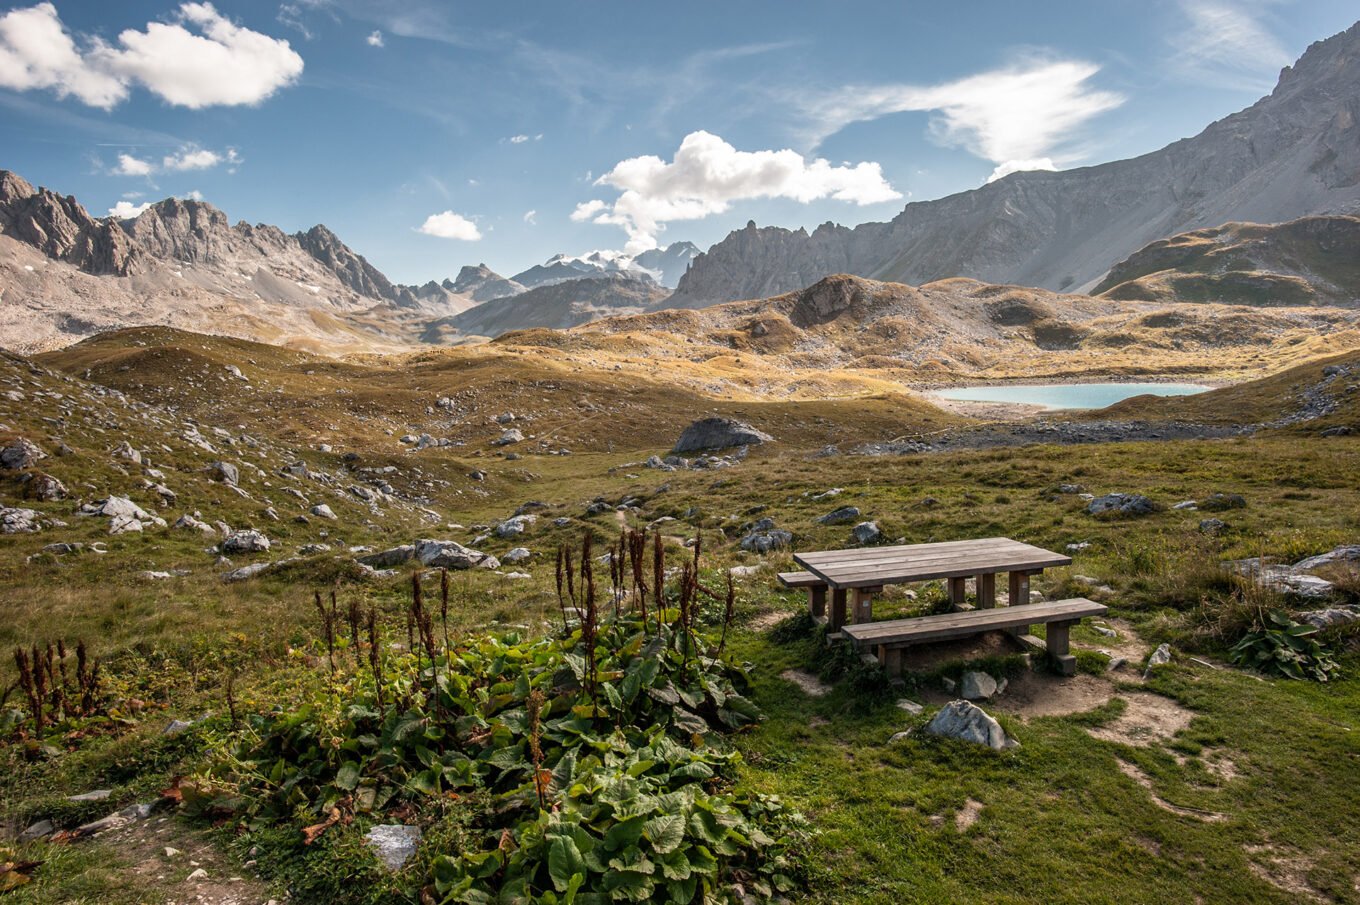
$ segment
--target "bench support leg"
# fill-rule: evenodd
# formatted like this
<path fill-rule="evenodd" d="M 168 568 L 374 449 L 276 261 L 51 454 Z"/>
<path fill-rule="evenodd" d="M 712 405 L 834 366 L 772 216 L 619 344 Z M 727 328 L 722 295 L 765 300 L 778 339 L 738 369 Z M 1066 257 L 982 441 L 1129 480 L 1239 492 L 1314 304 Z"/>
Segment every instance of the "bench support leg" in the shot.
<path fill-rule="evenodd" d="M 877 652 L 879 660 L 890 677 L 897 677 L 902 674 L 903 664 L 903 649 L 899 647 L 889 647 L 879 644 Z"/>
<path fill-rule="evenodd" d="M 962 577 L 948 578 L 948 588 L 949 598 L 953 608 L 958 609 L 966 600 L 966 579 Z"/>
<path fill-rule="evenodd" d="M 816 585 L 808 588 L 809 606 L 810 615 L 815 619 L 820 619 L 826 616 L 826 603 L 827 589 L 825 585 Z"/>
<path fill-rule="evenodd" d="M 1070 653 L 1069 640 L 1070 627 L 1074 622 L 1068 621 L 1048 623 L 1046 644 L 1048 653 L 1064 676 L 1074 676 L 1076 671 L 1076 661 L 1074 656 Z"/>
<path fill-rule="evenodd" d="M 872 622 L 872 599 L 875 588 L 854 588 L 853 593 L 853 602 L 852 621 L 857 624 Z"/>
<path fill-rule="evenodd" d="M 828 628 L 833 632 L 837 632 L 846 624 L 847 594 L 846 589 L 832 589 L 832 597 Z"/>
<path fill-rule="evenodd" d="M 995 607 L 995 592 L 996 578 L 995 573 L 979 574 L 975 580 L 978 605 L 978 609 L 990 609 Z"/>

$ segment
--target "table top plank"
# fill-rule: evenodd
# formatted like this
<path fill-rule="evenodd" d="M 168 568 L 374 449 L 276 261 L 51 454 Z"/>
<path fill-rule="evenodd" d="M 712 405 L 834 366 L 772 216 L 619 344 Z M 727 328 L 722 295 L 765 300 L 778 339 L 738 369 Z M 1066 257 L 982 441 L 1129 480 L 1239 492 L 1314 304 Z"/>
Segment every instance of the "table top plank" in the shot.
<path fill-rule="evenodd" d="M 1072 564 L 1070 557 L 1007 538 L 987 538 L 966 541 L 802 553 L 793 555 L 797 563 L 836 588 L 872 587 L 881 585 L 1009 571 L 1038 571 L 1047 568 Z"/>
<path fill-rule="evenodd" d="M 857 644 L 866 646 L 884 643 L 905 643 L 957 636 L 962 634 L 1020 627 L 1037 623 L 1072 620 L 1107 614 L 1107 606 L 1082 598 L 1064 600 L 885 621 L 844 625 L 840 631 Z"/>

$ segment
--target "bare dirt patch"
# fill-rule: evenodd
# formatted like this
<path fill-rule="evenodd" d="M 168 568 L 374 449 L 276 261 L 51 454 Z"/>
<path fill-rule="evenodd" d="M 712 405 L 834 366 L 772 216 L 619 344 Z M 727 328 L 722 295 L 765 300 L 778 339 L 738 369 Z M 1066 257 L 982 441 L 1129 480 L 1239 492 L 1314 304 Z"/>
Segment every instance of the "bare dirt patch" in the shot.
<path fill-rule="evenodd" d="M 930 643 L 907 648 L 904 652 L 903 665 L 907 671 L 925 672 L 954 661 L 966 661 L 992 656 L 1023 652 L 1025 648 L 1007 633 L 998 631 L 970 637 Z"/>
<path fill-rule="evenodd" d="M 1187 727 L 1193 718 L 1193 712 L 1183 707 L 1173 700 L 1159 695 L 1142 692 L 1134 692 L 1120 695 L 1127 703 L 1126 709 L 1116 720 L 1099 727 L 1087 729 L 1091 735 L 1102 740 L 1139 747 L 1144 747 L 1170 739 Z"/>
<path fill-rule="evenodd" d="M 1236 778 L 1239 772 L 1235 761 L 1230 757 L 1225 749 L 1217 748 L 1204 748 L 1201 753 L 1200 758 L 1207 771 L 1223 782 L 1229 782 Z"/>
<path fill-rule="evenodd" d="M 965 801 L 963 806 L 954 816 L 955 827 L 960 832 L 965 831 L 975 823 L 984 809 L 984 804 L 970 798 Z"/>
<path fill-rule="evenodd" d="M 788 611 L 772 610 L 755 615 L 746 623 L 752 631 L 761 632 L 767 631 L 792 614 Z"/>
<path fill-rule="evenodd" d="M 823 697 L 832 691 L 832 687 L 824 683 L 817 676 L 802 670 L 789 669 L 779 674 L 781 678 L 796 685 L 806 694 L 812 697 Z"/>
<path fill-rule="evenodd" d="M 248 870 L 232 864 L 212 842 L 174 818 L 163 817 L 135 823 L 123 829 L 101 834 L 89 843 L 106 846 L 131 863 L 130 870 L 145 883 L 164 892 L 162 901 L 172 905 L 185 902 L 197 905 L 262 905 L 273 901 L 265 884 Z M 206 875 L 194 878 L 192 874 L 201 869 Z"/>
<path fill-rule="evenodd" d="M 1123 668 L 1126 678 L 1141 676 L 1138 667 L 1150 653 L 1150 646 L 1140 640 L 1131 624 L 1121 619 L 1107 617 L 1093 622 L 1117 631 L 1117 637 L 1111 638 L 1102 636 L 1093 648 L 1113 658 L 1124 658 L 1129 664 Z"/>
<path fill-rule="evenodd" d="M 1299 852 L 1270 845 L 1249 846 L 1244 849 L 1249 857 L 1249 866 L 1253 873 L 1269 884 L 1285 892 L 1308 901 L 1323 902 L 1330 900 L 1317 892 L 1307 881 L 1307 874 L 1313 865 L 1313 861 Z"/>
<path fill-rule="evenodd" d="M 1139 768 L 1122 760 L 1117 760 L 1120 771 L 1145 790 L 1155 805 L 1160 808 L 1176 815 L 1209 823 L 1221 822 L 1227 820 L 1227 815 L 1201 809 L 1179 806 L 1165 800 L 1154 792 L 1151 779 Z"/>

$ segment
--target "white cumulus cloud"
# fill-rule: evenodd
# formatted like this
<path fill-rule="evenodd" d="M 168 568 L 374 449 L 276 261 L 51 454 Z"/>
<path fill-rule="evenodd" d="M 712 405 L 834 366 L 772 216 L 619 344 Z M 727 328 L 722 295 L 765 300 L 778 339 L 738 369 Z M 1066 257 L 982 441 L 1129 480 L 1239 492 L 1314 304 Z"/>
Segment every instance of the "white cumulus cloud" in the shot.
<path fill-rule="evenodd" d="M 370 46 L 381 48 L 385 46 L 385 41 L 384 36 L 381 30 L 375 30 L 366 37 L 366 43 Z"/>
<path fill-rule="evenodd" d="M 118 163 L 112 172 L 117 175 L 134 176 L 148 176 L 155 170 L 152 162 L 140 159 L 125 153 L 119 153 L 118 158 Z"/>
<path fill-rule="evenodd" d="M 135 205 L 128 201 L 118 201 L 115 206 L 109 209 L 109 215 L 122 220 L 132 219 L 137 217 L 152 205 L 150 201 L 139 205 Z"/>
<path fill-rule="evenodd" d="M 124 79 L 91 61 L 89 57 L 103 57 L 110 49 L 97 39 L 87 41 L 83 52 L 61 22 L 53 3 L 41 3 L 33 7 L 12 10 L 0 18 L 0 87 L 21 91 L 46 89 L 54 91 L 60 98 L 73 97 L 88 105 L 109 109 L 127 97 L 128 87 Z"/>
<path fill-rule="evenodd" d="M 417 230 L 422 233 L 441 238 L 469 241 L 481 240 L 482 235 L 476 224 L 467 218 L 450 210 L 429 216 Z"/>
<path fill-rule="evenodd" d="M 537 210 L 531 209 L 524 213 L 523 218 L 523 222 L 529 225 L 537 225 Z"/>
<path fill-rule="evenodd" d="M 143 31 L 128 29 L 121 32 L 113 44 L 95 36 L 78 40 L 64 26 L 53 3 L 45 2 L 32 7 L 13 10 L 0 17 L 0 87 L 23 91 L 39 89 L 53 90 L 59 97 L 73 97 L 88 105 L 110 110 L 128 96 L 131 86 L 139 84 L 171 104 L 195 109 L 217 105 L 257 104 L 299 77 L 305 63 L 287 42 L 234 24 L 207 2 L 183 2 L 170 22 L 149 22 Z"/>
<path fill-rule="evenodd" d="M 656 236 L 668 222 L 699 219 L 728 210 L 732 202 L 765 198 L 783 198 L 805 203 L 827 198 L 863 205 L 900 199 L 902 195 L 887 182 L 878 163 L 866 162 L 836 166 L 823 159 L 809 160 L 793 150 L 740 151 L 716 135 L 701 130 L 685 136 L 671 163 L 651 155 L 625 159 L 593 183 L 621 190 L 621 195 L 611 203 L 596 199 L 577 205 L 570 219 L 621 226 L 630 236 L 625 250 L 633 255 L 657 246 Z"/>
<path fill-rule="evenodd" d="M 933 86 L 898 84 L 852 86 L 799 101 L 810 123 L 805 135 L 814 146 L 849 125 L 901 112 L 931 112 L 930 133 L 942 145 L 962 148 L 997 165 L 992 178 L 1022 169 L 1051 169 L 1063 160 L 1062 149 L 1077 138 L 1080 130 L 1089 120 L 1124 103 L 1120 94 L 1091 87 L 1090 80 L 1101 68 L 1092 62 L 1031 56 L 1008 66 Z"/>

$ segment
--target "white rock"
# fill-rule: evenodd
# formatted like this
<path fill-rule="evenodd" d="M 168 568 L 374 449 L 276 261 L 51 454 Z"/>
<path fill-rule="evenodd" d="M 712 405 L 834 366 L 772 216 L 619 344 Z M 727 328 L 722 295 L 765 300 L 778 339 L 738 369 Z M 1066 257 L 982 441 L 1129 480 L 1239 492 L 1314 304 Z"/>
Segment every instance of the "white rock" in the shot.
<path fill-rule="evenodd" d="M 1144 673 L 1144 679 L 1149 678 L 1154 667 L 1169 664 L 1172 658 L 1170 646 L 1166 643 L 1161 643 L 1150 656 L 1147 663 L 1147 667 Z"/>
<path fill-rule="evenodd" d="M 1019 743 L 1007 737 L 1004 731 L 997 721 L 976 705 L 964 700 L 957 700 L 948 704 L 939 711 L 924 730 L 933 735 L 963 740 L 990 747 L 994 750 L 1019 747 Z"/>
<path fill-rule="evenodd" d="M 390 871 L 400 870 L 417 851 L 422 835 L 420 827 L 404 825 L 378 825 L 371 828 L 364 838 L 365 842 Z"/>
<path fill-rule="evenodd" d="M 961 692 L 962 697 L 968 700 L 982 700 L 989 699 L 997 693 L 998 688 L 996 680 L 987 673 L 978 671 L 967 671 L 962 675 Z"/>

